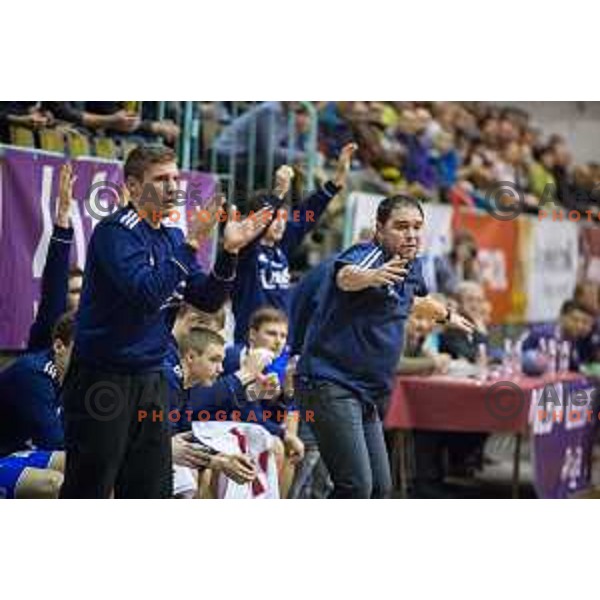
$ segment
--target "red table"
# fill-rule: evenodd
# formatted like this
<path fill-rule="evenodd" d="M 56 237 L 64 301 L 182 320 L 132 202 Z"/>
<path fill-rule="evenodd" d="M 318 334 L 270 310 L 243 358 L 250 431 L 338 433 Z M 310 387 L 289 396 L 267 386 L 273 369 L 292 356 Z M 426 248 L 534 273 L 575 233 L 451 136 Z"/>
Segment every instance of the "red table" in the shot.
<path fill-rule="evenodd" d="M 522 436 L 529 431 L 531 400 L 534 390 L 543 390 L 545 385 L 586 379 L 576 373 L 562 373 L 535 378 L 525 377 L 510 377 L 513 389 L 504 385 L 508 380 L 481 382 L 471 379 L 436 376 L 421 377 L 411 376 L 398 376 L 385 420 L 385 428 L 398 431 L 397 442 L 395 446 L 398 456 L 393 457 L 393 462 L 399 466 L 402 492 L 406 495 L 408 470 L 406 456 L 406 432 L 415 429 L 458 432 L 511 433 L 517 437 L 513 466 L 513 496 L 518 498 L 520 453 Z"/>

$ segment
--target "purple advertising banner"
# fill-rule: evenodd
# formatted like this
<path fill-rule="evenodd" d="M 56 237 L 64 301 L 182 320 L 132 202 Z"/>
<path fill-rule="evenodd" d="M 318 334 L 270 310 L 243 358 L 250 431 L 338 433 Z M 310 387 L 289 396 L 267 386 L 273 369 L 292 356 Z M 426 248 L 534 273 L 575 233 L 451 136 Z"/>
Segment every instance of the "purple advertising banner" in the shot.
<path fill-rule="evenodd" d="M 534 479 L 534 487 L 539 498 L 565 499 L 588 488 L 591 482 L 591 459 L 595 430 L 598 419 L 598 409 L 595 390 L 589 381 L 583 379 L 578 381 L 549 384 L 544 389 L 535 390 L 532 399 L 533 420 L 532 427 L 532 440 Z"/>
<path fill-rule="evenodd" d="M 32 323 L 39 300 L 40 282 L 53 226 L 59 182 L 60 167 L 65 162 L 65 158 L 33 151 L 0 147 L 0 349 L 25 349 L 29 328 Z M 71 253 L 72 264 L 84 268 L 87 245 L 94 227 L 107 213 L 116 208 L 117 193 L 122 181 L 122 168 L 120 163 L 89 159 L 73 159 L 72 163 L 76 177 L 71 215 L 74 237 Z M 215 181 L 212 175 L 196 172 L 182 172 L 180 187 L 188 205 L 200 206 L 214 193 Z M 200 264 L 206 269 L 211 263 L 212 243 L 208 240 L 197 254 Z M 187 207 L 181 206 L 178 210 L 180 218 L 166 223 L 186 230 L 187 225 Z"/>

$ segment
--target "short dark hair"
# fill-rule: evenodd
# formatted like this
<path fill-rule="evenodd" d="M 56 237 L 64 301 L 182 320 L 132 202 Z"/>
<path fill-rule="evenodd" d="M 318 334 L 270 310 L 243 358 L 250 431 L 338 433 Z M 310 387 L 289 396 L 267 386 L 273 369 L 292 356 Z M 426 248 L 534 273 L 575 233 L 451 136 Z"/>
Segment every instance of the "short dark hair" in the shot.
<path fill-rule="evenodd" d="M 382 225 L 385 225 L 389 219 L 392 212 L 396 209 L 406 207 L 417 208 L 424 220 L 425 216 L 423 209 L 419 200 L 406 194 L 400 194 L 386 198 L 379 203 L 377 210 L 377 222 Z"/>
<path fill-rule="evenodd" d="M 251 316 L 249 322 L 249 329 L 256 331 L 265 324 L 270 323 L 283 323 L 288 324 L 289 320 L 287 315 L 281 310 L 270 307 L 262 307 L 255 311 Z"/>
<path fill-rule="evenodd" d="M 247 199 L 245 207 L 246 209 L 246 214 L 255 213 L 264 208 L 271 208 L 275 210 L 278 210 L 284 207 L 285 201 L 276 196 L 268 189 L 261 189 L 256 191 Z"/>
<path fill-rule="evenodd" d="M 185 317 L 190 313 L 194 313 L 202 322 L 201 326 L 213 330 L 221 330 L 225 328 L 226 320 L 226 315 L 224 307 L 222 307 L 218 310 L 214 312 L 207 312 L 199 309 L 188 303 L 184 302 L 180 307 L 177 313 L 177 318 L 181 319 Z"/>
<path fill-rule="evenodd" d="M 66 346 L 69 346 L 74 339 L 75 331 L 75 311 L 69 311 L 61 315 L 53 326 L 52 335 L 52 341 L 59 340 Z"/>
<path fill-rule="evenodd" d="M 202 327 L 194 327 L 184 335 L 179 343 L 179 349 L 182 356 L 191 350 L 196 352 L 201 355 L 207 349 L 209 345 L 213 344 L 223 346 L 225 345 L 225 341 L 221 335 L 214 331 L 214 330 Z"/>
<path fill-rule="evenodd" d="M 593 312 L 590 309 L 580 302 L 574 299 L 563 302 L 560 312 L 561 317 L 577 310 L 586 314 L 593 318 L 594 316 Z"/>
<path fill-rule="evenodd" d="M 128 155 L 124 165 L 124 173 L 125 181 L 130 176 L 143 181 L 145 171 L 152 165 L 176 161 L 176 154 L 171 148 L 158 144 L 139 145 L 131 151 Z"/>

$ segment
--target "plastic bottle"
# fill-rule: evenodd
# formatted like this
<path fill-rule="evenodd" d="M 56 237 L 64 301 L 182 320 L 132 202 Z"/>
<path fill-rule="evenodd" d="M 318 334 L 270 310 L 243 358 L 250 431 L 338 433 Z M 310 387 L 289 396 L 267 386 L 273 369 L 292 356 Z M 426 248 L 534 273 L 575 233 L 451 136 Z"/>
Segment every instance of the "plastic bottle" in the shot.
<path fill-rule="evenodd" d="M 478 369 L 477 374 L 477 381 L 483 383 L 487 381 L 488 373 L 488 363 L 487 348 L 485 343 L 479 343 L 477 347 L 476 365 Z"/>
<path fill-rule="evenodd" d="M 570 356 L 571 346 L 568 341 L 565 340 L 560 343 L 559 364 L 558 372 L 564 373 L 569 372 L 570 368 Z"/>
<path fill-rule="evenodd" d="M 504 351 L 502 363 L 503 371 L 504 376 L 509 377 L 513 376 L 513 345 L 512 340 L 508 338 L 504 340 Z"/>
<path fill-rule="evenodd" d="M 557 353 L 558 355 L 557 346 L 557 341 L 553 338 L 548 339 L 548 367 L 547 372 L 550 374 L 555 374 L 557 370 Z"/>
<path fill-rule="evenodd" d="M 523 340 L 519 339 L 514 345 L 513 352 L 513 371 L 515 375 L 519 376 L 523 373 L 522 369 L 523 351 Z"/>

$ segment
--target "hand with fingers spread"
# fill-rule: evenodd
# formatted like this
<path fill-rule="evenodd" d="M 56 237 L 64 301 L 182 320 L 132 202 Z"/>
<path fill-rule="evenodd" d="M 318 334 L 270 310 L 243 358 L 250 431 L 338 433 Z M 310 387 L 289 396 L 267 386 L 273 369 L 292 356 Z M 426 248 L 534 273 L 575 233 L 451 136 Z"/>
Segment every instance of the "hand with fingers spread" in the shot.
<path fill-rule="evenodd" d="M 188 233 L 186 242 L 197 250 L 200 244 L 209 238 L 214 230 L 217 222 L 225 214 L 223 207 L 226 198 L 220 194 L 215 194 L 203 209 L 195 209 L 190 213 L 191 218 L 188 224 Z"/>
<path fill-rule="evenodd" d="M 239 219 L 239 213 L 234 205 L 228 217 L 223 236 L 223 246 L 225 250 L 230 253 L 237 253 L 257 238 L 267 227 L 271 223 L 273 216 L 273 209 L 268 206 L 242 220 Z"/>
<path fill-rule="evenodd" d="M 347 177 L 351 167 L 353 156 L 358 149 L 358 145 L 354 143 L 348 143 L 341 150 L 335 174 L 332 181 L 339 187 L 343 187 L 345 185 Z"/>
<path fill-rule="evenodd" d="M 59 181 L 59 194 L 57 210 L 56 223 L 59 227 L 68 228 L 69 226 L 71 206 L 73 200 L 73 189 L 76 178 L 73 173 L 73 168 L 71 163 L 67 163 L 61 166 Z"/>
<path fill-rule="evenodd" d="M 377 287 L 385 285 L 394 285 L 402 281 L 408 272 L 406 267 L 407 261 L 397 256 L 385 263 L 380 267 L 369 271 L 371 278 L 371 287 Z"/>
<path fill-rule="evenodd" d="M 372 269 L 362 269 L 354 265 L 349 265 L 342 268 L 337 274 L 336 279 L 338 287 L 344 291 L 351 292 L 355 292 L 374 287 L 379 287 L 387 285 L 393 285 L 402 281 L 408 272 L 407 268 L 407 261 L 397 256 L 396 256 L 378 268 Z"/>

